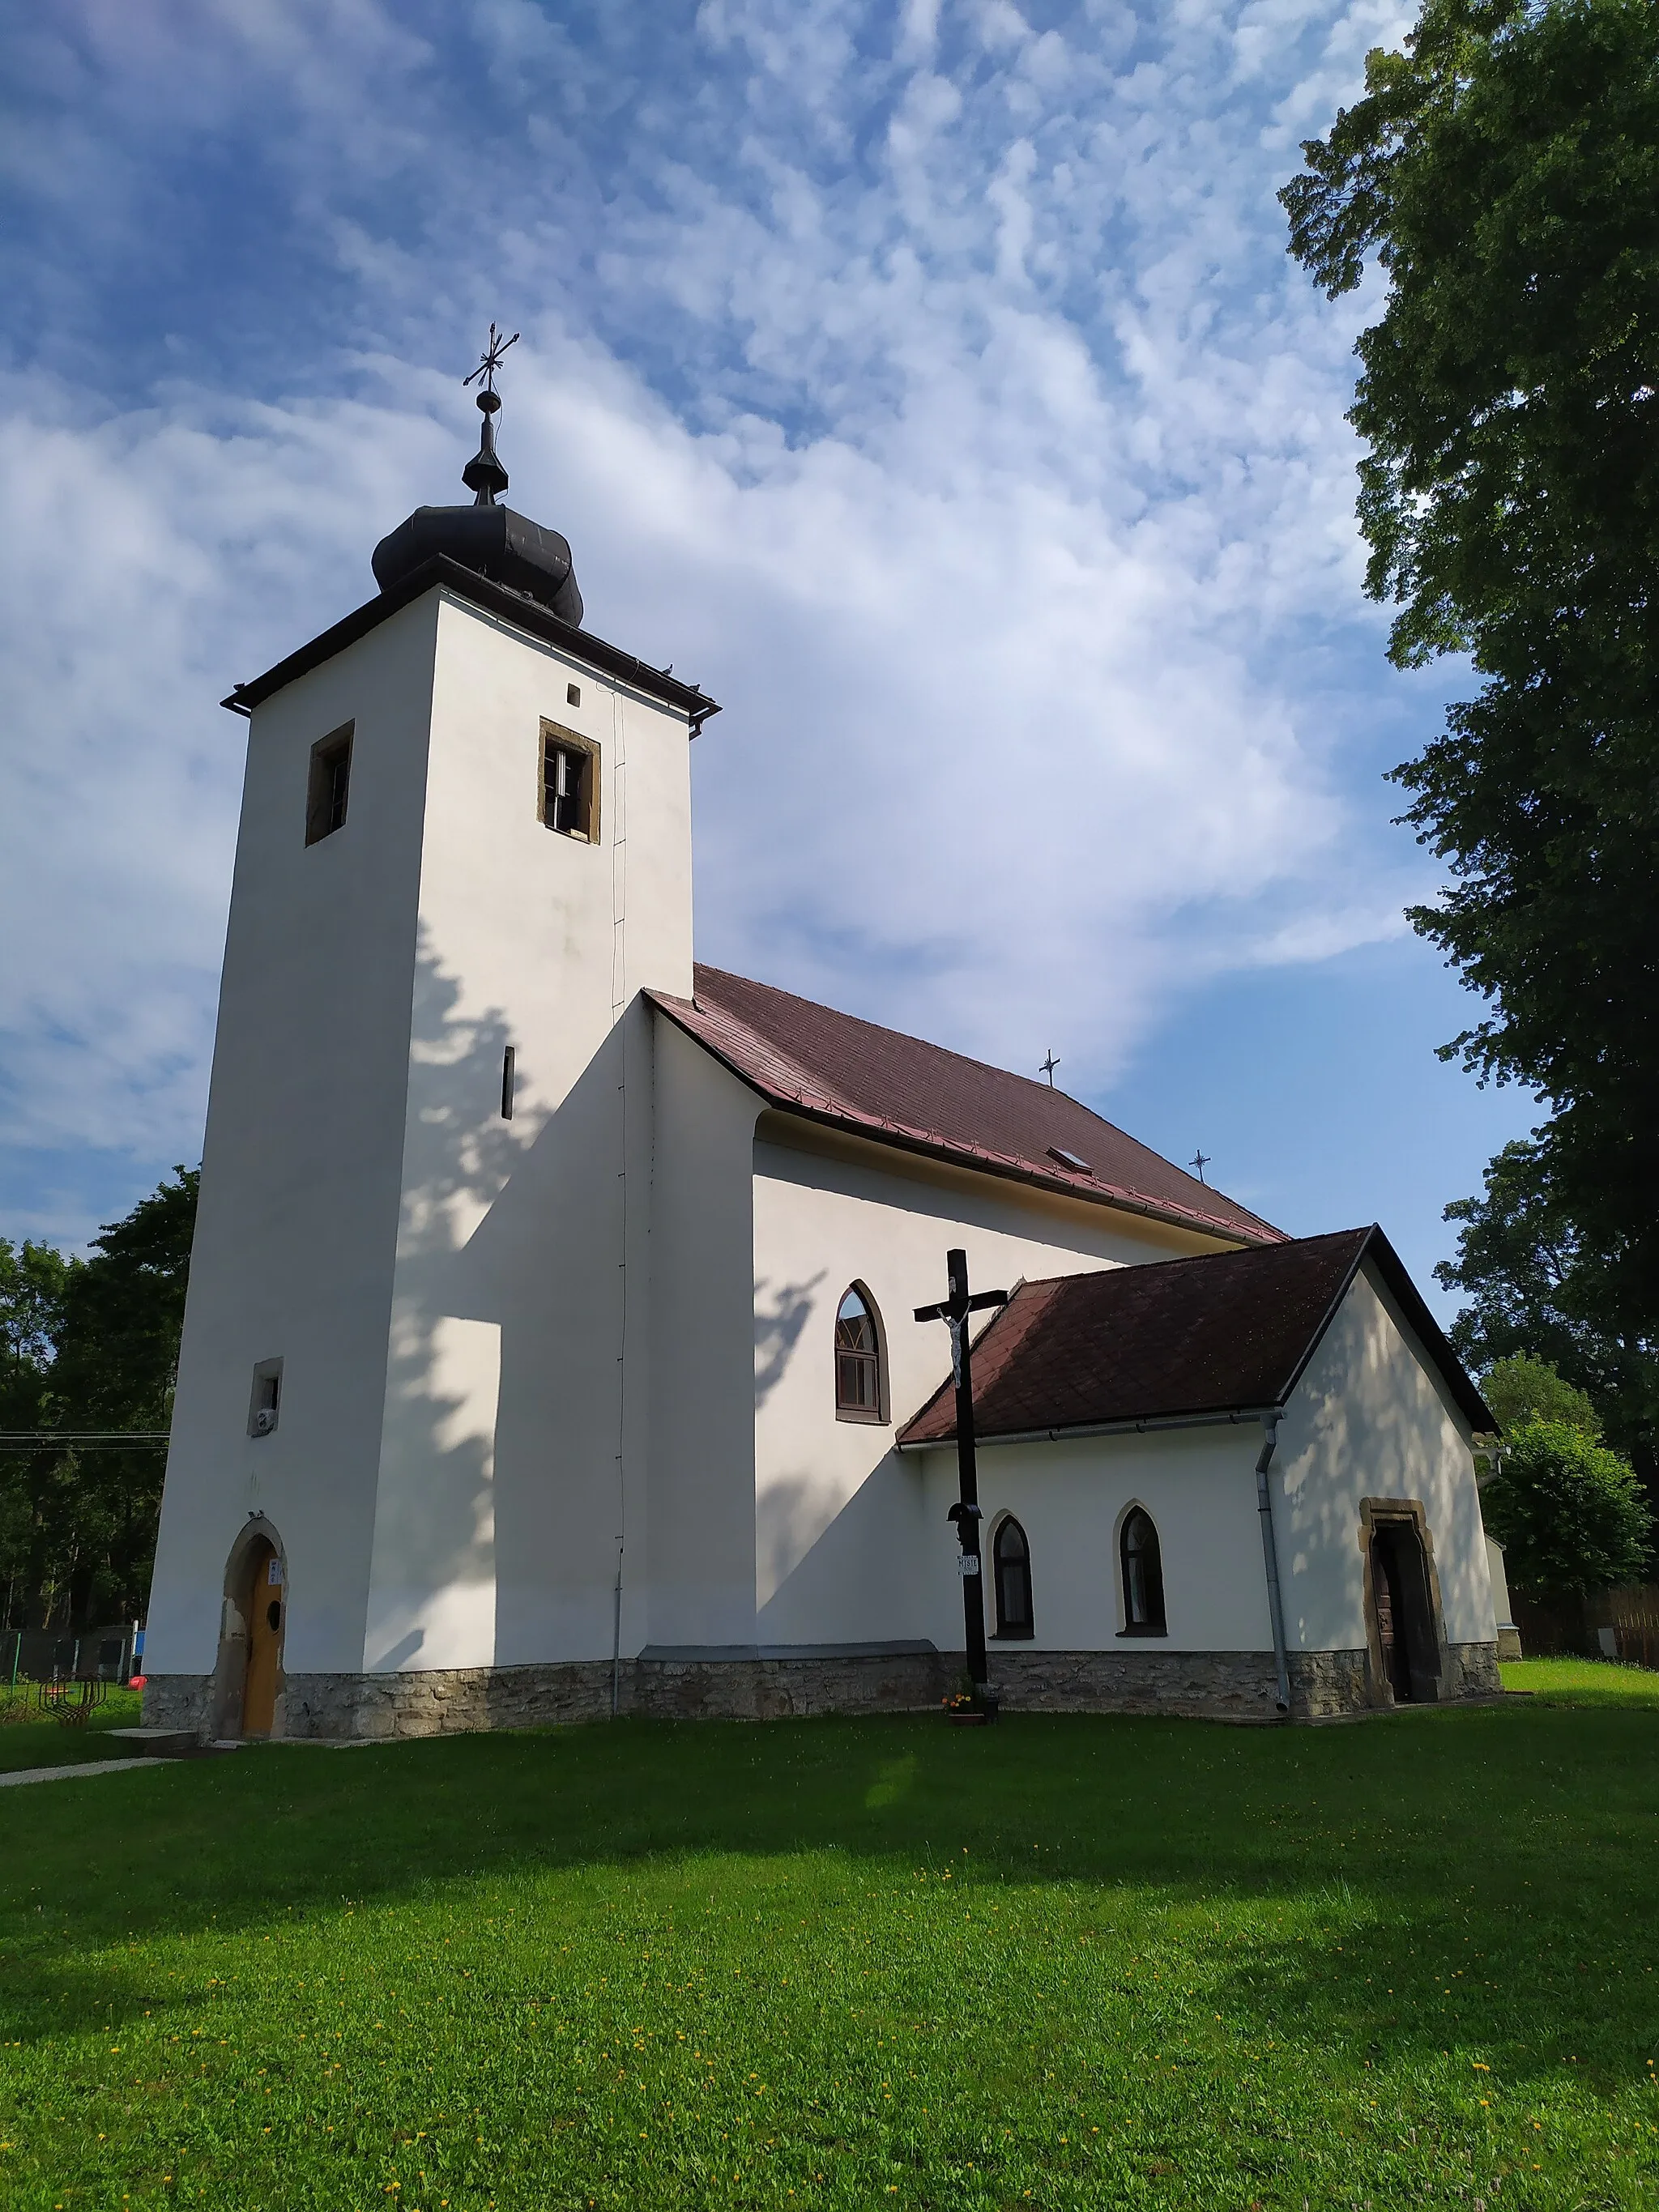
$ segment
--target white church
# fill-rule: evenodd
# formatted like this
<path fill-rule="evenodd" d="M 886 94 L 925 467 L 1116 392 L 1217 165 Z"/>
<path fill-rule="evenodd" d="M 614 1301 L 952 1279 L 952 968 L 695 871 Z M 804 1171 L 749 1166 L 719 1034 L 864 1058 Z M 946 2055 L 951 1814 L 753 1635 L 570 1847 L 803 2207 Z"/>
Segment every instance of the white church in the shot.
<path fill-rule="evenodd" d="M 1144 1710 L 1273 1722 L 1494 1694 L 1504 1595 L 1484 1542 L 1474 1454 L 1493 1420 L 1379 1229 L 1292 1240 L 1054 1089 L 694 962 L 689 751 L 715 702 L 586 629 L 568 543 L 502 506 L 490 377 L 468 506 L 418 509 L 374 550 L 378 595 L 224 702 L 248 720 L 248 749 L 190 1287 L 148 1634 L 145 1722 L 210 1736 L 388 1736 L 646 1713 L 745 1717 L 936 1707 L 963 1676 L 969 1620 L 982 1620 L 990 1685 L 1002 1710 Z M 972 1285 L 1010 1293 L 970 1339 L 980 1515 L 962 1524 L 949 1337 L 915 1312 L 944 1294 L 948 1252 L 964 1253 Z"/>

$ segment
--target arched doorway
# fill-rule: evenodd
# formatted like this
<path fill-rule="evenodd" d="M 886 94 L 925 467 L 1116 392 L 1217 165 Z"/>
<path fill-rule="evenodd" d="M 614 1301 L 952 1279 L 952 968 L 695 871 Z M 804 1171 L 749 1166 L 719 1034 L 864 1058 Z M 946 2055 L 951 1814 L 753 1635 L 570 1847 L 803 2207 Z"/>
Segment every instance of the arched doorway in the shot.
<path fill-rule="evenodd" d="M 268 1539 L 261 1538 L 254 1547 L 249 1579 L 249 1602 L 245 1614 L 248 1626 L 248 1653 L 244 1689 L 240 1732 L 246 1736 L 269 1735 L 274 1723 L 285 1605 L 284 1567 L 279 1553 Z"/>
<path fill-rule="evenodd" d="M 218 1737 L 270 1735 L 277 1726 L 287 1609 L 286 1560 L 278 1532 L 259 1516 L 241 1531 L 227 1563 L 222 1632 L 216 1674 L 213 1733 Z"/>
<path fill-rule="evenodd" d="M 1413 1521 L 1383 1520 L 1374 1527 L 1370 1546 L 1371 1588 L 1382 1674 L 1396 1702 L 1431 1702 L 1438 1699 L 1439 1651 L 1426 1559 L 1419 1534 Z"/>

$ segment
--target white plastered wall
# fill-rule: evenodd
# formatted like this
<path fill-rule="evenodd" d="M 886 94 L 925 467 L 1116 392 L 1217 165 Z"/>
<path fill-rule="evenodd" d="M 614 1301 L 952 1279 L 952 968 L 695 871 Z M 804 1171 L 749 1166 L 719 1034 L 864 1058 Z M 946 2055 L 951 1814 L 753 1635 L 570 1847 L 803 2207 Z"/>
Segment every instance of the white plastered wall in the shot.
<path fill-rule="evenodd" d="M 627 1649 L 719 1650 L 754 1642 L 755 1443 L 751 1322 L 753 1309 L 753 1131 L 761 1100 L 664 1015 L 653 1023 L 655 1140 L 652 1199 L 651 1275 L 653 1343 L 648 1547 L 631 1552 L 625 1589 L 649 1583 L 644 1632 Z"/>
<path fill-rule="evenodd" d="M 981 1447 L 976 1457 L 984 1536 L 982 1589 L 988 1638 L 997 1627 L 990 1571 L 996 1526 L 1009 1513 L 1018 1521 L 1030 1545 L 1034 1635 L 1008 1645 L 1009 1650 L 1271 1651 L 1272 1634 L 1253 1472 L 1262 1435 L 1258 1424 L 1246 1424 L 1044 1443 Z M 961 1649 L 963 1632 L 962 1585 L 955 1567 L 956 1534 L 945 1516 L 958 1490 L 953 1447 L 926 1453 L 926 1575 L 931 1608 L 929 1633 L 942 1648 Z M 1163 1638 L 1121 1637 L 1125 1621 L 1117 1544 L 1122 1519 L 1134 1504 L 1150 1513 L 1159 1537 L 1169 1633 Z"/>
<path fill-rule="evenodd" d="M 690 782 L 686 718 L 446 591 L 433 591 L 270 699 L 253 716 L 192 1275 L 147 1658 L 154 1673 L 205 1673 L 213 1666 L 224 1559 L 249 1510 L 264 1510 L 282 1534 L 289 1573 L 284 1668 L 292 1674 L 609 1656 L 625 1450 L 648 1452 L 650 1037 L 640 989 L 690 990 Z M 600 744 L 600 839 L 593 846 L 549 832 L 538 819 L 542 717 Z M 356 726 L 346 823 L 308 849 L 303 841 L 310 747 L 348 720 Z M 284 1360 L 278 1430 L 257 1442 L 245 1434 L 253 1362 Z M 502 1052 L 517 1050 L 515 1114 L 501 1118 Z"/>
<path fill-rule="evenodd" d="M 913 1310 L 944 1296 L 946 1251 L 965 1249 L 972 1285 L 1006 1289 L 1024 1279 L 1224 1249 L 1221 1242 L 1007 1181 L 963 1172 L 855 1139 L 818 1134 L 775 1113 L 762 1120 L 754 1149 L 754 1633 L 764 1646 L 908 1640 L 935 1637 L 939 1617 L 928 1585 L 936 1553 L 955 1590 L 943 1504 L 925 1498 L 918 1461 L 892 1449 L 894 1431 L 928 1398 L 948 1369 L 948 1338 L 941 1323 L 917 1324 Z M 877 1304 L 884 1340 L 888 1418 L 881 1426 L 836 1419 L 832 1333 L 841 1297 L 856 1281 Z"/>
<path fill-rule="evenodd" d="M 1361 1650 L 1367 1641 L 1360 1509 L 1364 1498 L 1421 1502 L 1432 1544 L 1447 1639 L 1451 1643 L 1490 1642 L 1494 1636 L 1494 1609 L 1468 1427 L 1370 1261 L 1364 1263 L 1285 1409 L 1273 1472 L 1287 1644 L 1292 1650 Z"/>
<path fill-rule="evenodd" d="M 1230 1425 L 981 1448 L 977 1455 L 987 1568 L 983 1592 L 988 1634 L 995 1629 L 990 1565 L 996 1521 L 1009 1511 L 1019 1520 L 1030 1545 L 1036 1650 L 1267 1650 L 1272 1644 L 1254 1470 L 1265 1431 L 1257 1420 Z M 1369 1264 L 1356 1279 L 1286 1407 L 1269 1480 L 1290 1651 L 1364 1650 L 1367 1643 L 1361 1507 L 1364 1498 L 1421 1503 L 1431 1538 L 1449 1642 L 1491 1641 L 1494 1604 L 1468 1430 L 1407 1323 Z M 960 1646 L 962 1601 L 945 1511 L 957 1493 L 954 1446 L 926 1453 L 926 1574 L 933 1640 Z M 1149 1510 L 1159 1534 L 1168 1629 L 1165 1638 L 1125 1638 L 1118 1547 L 1122 1516 L 1133 1503 Z"/>
<path fill-rule="evenodd" d="M 249 1514 L 263 1510 L 279 1530 L 301 1604 L 290 1617 L 284 1657 L 289 1668 L 350 1669 L 361 1665 L 395 1249 L 437 600 L 428 595 L 261 705 L 251 722 L 204 1152 L 202 1184 L 146 1646 L 150 1673 L 206 1674 L 215 1665 L 226 1559 Z M 349 818 L 343 830 L 307 848 L 304 842 L 311 746 L 347 721 L 356 721 Z M 279 1425 L 268 1437 L 246 1433 L 254 1363 L 283 1359 Z"/>

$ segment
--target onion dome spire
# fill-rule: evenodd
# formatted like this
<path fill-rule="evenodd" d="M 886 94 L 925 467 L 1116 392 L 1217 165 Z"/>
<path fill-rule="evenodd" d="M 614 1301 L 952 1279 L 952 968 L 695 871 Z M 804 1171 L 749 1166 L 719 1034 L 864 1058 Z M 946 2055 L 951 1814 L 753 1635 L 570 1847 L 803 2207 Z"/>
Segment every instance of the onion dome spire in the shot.
<path fill-rule="evenodd" d="M 483 416 L 479 450 L 462 471 L 463 481 L 474 495 L 473 505 L 419 507 L 374 547 L 373 569 L 383 594 L 410 585 L 422 574 L 443 581 L 441 562 L 452 562 L 539 604 L 574 629 L 583 622 L 583 603 L 573 569 L 571 550 L 566 538 L 497 502 L 508 488 L 508 477 L 495 450 L 494 418 L 502 404 L 494 387 L 495 371 L 519 334 L 504 338 L 492 321 L 488 347 L 464 385 L 482 384 L 475 399 Z"/>
<path fill-rule="evenodd" d="M 464 387 L 483 380 L 475 401 L 483 416 L 479 451 L 462 471 L 462 481 L 475 495 L 475 506 L 495 506 L 498 495 L 506 493 L 510 480 L 495 452 L 493 417 L 501 410 L 501 401 L 495 388 L 494 377 L 506 350 L 519 339 L 519 333 L 502 340 L 492 319 L 488 345 L 477 367 L 464 380 Z"/>

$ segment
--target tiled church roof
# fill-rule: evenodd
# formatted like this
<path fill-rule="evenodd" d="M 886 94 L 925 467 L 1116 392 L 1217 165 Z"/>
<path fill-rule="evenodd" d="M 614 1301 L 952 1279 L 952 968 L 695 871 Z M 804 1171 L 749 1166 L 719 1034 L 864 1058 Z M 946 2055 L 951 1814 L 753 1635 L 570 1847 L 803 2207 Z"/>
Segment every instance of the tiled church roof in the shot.
<path fill-rule="evenodd" d="M 1294 1389 L 1364 1260 L 1370 1257 L 1454 1402 L 1477 1432 L 1492 1430 L 1494 1420 L 1380 1229 L 1370 1227 L 1237 1251 L 1120 1267 L 1021 1285 L 974 1346 L 973 1372 L 975 1430 L 986 1440 L 1280 1407 Z M 897 1436 L 901 1448 L 941 1443 L 955 1438 L 953 1390 L 948 1379 Z"/>
<path fill-rule="evenodd" d="M 655 1005 L 775 1108 L 902 1148 L 1254 1245 L 1281 1242 L 1283 1232 L 1175 1166 L 1060 1090 L 700 963 L 694 971 L 695 1000 L 648 992 Z"/>

